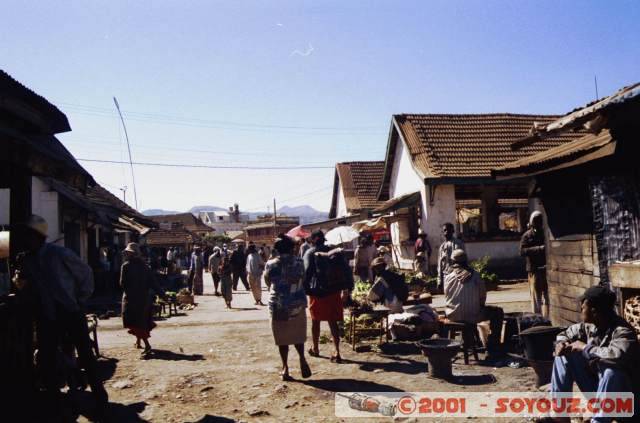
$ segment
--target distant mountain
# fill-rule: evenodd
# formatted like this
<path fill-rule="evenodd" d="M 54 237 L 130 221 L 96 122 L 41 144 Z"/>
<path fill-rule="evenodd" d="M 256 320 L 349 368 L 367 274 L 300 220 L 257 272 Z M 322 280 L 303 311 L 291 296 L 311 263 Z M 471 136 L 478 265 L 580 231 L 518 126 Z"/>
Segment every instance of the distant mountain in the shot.
<path fill-rule="evenodd" d="M 198 214 L 199 212 L 206 211 L 228 211 L 228 208 L 226 208 L 215 206 L 211 206 L 205 205 L 203 206 L 195 206 L 190 209 L 189 212 L 193 214 Z"/>
<path fill-rule="evenodd" d="M 284 206 L 278 209 L 278 213 L 289 216 L 296 216 L 300 217 L 300 224 L 309 224 L 314 223 L 328 219 L 328 213 L 316 210 L 310 206 L 306 205 L 301 206 L 292 207 L 288 206 Z"/>
<path fill-rule="evenodd" d="M 329 213 L 319 211 L 307 205 L 303 205 L 294 207 L 284 206 L 278 209 L 278 214 L 297 217 L 300 217 L 301 224 L 308 224 L 318 222 L 327 219 Z M 188 212 L 196 215 L 202 211 L 228 211 L 228 209 L 222 207 L 205 205 L 203 206 L 193 206 Z M 182 212 L 159 209 L 149 209 L 142 211 L 143 214 L 148 216 L 165 215 L 178 214 Z M 249 213 L 251 220 L 257 219 L 260 216 L 267 214 L 267 212 L 254 211 Z"/>
<path fill-rule="evenodd" d="M 143 209 L 142 214 L 148 216 L 169 215 L 179 214 L 180 212 L 176 211 L 172 211 L 160 209 L 147 209 L 149 210 L 144 210 Z"/>

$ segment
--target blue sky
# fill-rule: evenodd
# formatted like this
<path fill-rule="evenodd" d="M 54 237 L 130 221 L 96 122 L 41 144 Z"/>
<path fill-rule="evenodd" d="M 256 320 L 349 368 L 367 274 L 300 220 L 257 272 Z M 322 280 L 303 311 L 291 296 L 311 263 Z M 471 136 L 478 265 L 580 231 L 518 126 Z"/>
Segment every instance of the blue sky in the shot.
<path fill-rule="evenodd" d="M 4 0 L 0 29 L 1 68 L 57 105 L 68 115 L 73 131 L 59 137 L 78 159 L 126 160 L 126 148 L 111 97 L 117 96 L 125 115 L 135 161 L 203 165 L 272 166 L 332 166 L 338 161 L 383 159 L 392 113 L 563 113 L 594 99 L 594 74 L 598 77 L 600 96 L 610 93 L 622 86 L 640 80 L 640 3 L 632 1 L 127 1 L 64 1 L 48 2 Z M 242 209 L 265 210 L 275 195 L 281 205 L 309 204 L 321 210 L 329 209 L 333 169 L 279 170 L 188 169 L 135 166 L 139 207 L 184 210 L 201 203 L 228 206 L 238 201 Z M 119 195 L 121 186 L 132 187 L 128 166 L 83 162 L 99 183 Z M 127 202 L 132 203 L 132 188 L 128 189 Z"/>

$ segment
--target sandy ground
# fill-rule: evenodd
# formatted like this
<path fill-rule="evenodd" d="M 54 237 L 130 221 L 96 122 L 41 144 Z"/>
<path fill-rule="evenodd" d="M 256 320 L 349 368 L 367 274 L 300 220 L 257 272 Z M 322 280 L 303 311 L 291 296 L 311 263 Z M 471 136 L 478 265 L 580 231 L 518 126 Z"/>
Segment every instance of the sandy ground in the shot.
<path fill-rule="evenodd" d="M 533 371 L 529 368 L 516 369 L 487 367 L 476 364 L 464 365 L 461 356 L 454 364 L 454 373 L 457 377 L 454 383 L 433 379 L 426 374 L 426 359 L 418 354 L 386 355 L 376 351 L 361 353 L 353 352 L 348 344 L 342 346 L 343 364 L 332 364 L 328 358 L 332 350 L 329 344 L 321 344 L 321 358 L 308 357 L 314 375 L 305 381 L 300 378 L 297 356 L 292 348 L 290 355 L 290 367 L 294 382 L 282 382 L 279 377 L 280 365 L 279 355 L 272 339 L 266 307 L 255 307 L 249 292 L 234 293 L 233 310 L 226 310 L 222 299 L 211 295 L 197 296 L 198 308 L 181 315 L 158 321 L 158 327 L 153 331 L 151 341 L 156 353 L 151 359 L 140 360 L 139 351 L 133 348 L 134 339 L 122 329 L 120 317 L 100 321 L 99 338 L 102 356 L 101 365 L 109 378 L 105 383 L 111 402 L 110 413 L 113 421 L 188 422 L 248 421 L 317 422 L 347 421 L 334 416 L 334 393 L 341 391 L 512 391 L 535 390 Z M 507 311 L 521 311 L 527 307 L 528 290 L 525 284 L 501 286 L 499 291 L 489 292 L 488 302 L 501 305 Z M 205 273 L 205 294 L 212 294 L 212 284 L 209 275 Z M 440 306 L 443 299 L 436 297 L 433 305 Z M 322 331 L 328 335 L 328 327 L 323 326 Z"/>

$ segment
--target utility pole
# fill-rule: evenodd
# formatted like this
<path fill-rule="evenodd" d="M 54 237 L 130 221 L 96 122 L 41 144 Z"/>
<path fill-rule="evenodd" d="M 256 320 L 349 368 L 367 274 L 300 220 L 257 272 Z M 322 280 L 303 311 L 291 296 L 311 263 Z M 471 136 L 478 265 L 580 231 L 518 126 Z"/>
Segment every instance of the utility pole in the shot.
<path fill-rule="evenodd" d="M 126 196 L 127 186 L 122 186 L 124 187 L 119 188 L 123 193 L 123 202 L 127 203 L 126 202 Z"/>
<path fill-rule="evenodd" d="M 276 238 L 278 234 L 277 233 L 277 215 L 276 200 L 274 197 L 273 202 L 273 211 L 274 209 L 273 216 L 274 234 L 274 238 Z"/>
<path fill-rule="evenodd" d="M 135 208 L 138 209 L 137 193 L 132 158 L 130 144 L 126 127 L 120 108 L 119 104 L 115 96 L 113 98 L 117 110 L 120 117 L 121 121 L 123 127 L 128 149 L 129 159 L 130 166 L 134 192 Z"/>

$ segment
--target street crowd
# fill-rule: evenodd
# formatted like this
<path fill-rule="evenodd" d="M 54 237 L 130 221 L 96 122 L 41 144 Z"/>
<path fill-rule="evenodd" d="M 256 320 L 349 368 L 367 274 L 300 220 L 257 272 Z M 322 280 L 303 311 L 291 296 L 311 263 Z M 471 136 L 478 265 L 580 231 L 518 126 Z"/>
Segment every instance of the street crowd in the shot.
<path fill-rule="evenodd" d="M 232 308 L 233 292 L 238 290 L 239 281 L 251 293 L 256 306 L 265 306 L 262 300 L 263 284 L 268 290 L 267 306 L 274 341 L 282 361 L 281 379 L 285 381 L 292 380 L 288 359 L 289 347 L 293 346 L 297 353 L 301 378 L 313 376 L 306 354 L 316 358 L 320 352 L 320 322 L 327 322 L 332 340 L 331 362 L 341 363 L 339 323 L 344 320 L 344 308 L 349 301 L 356 279 L 370 283 L 368 300 L 380 304 L 392 313 L 402 313 L 407 294 L 403 275 L 393 268 L 393 259 L 387 247 L 374 245 L 370 238 L 363 236 L 350 266 L 342 247 L 326 245 L 323 231 L 316 231 L 301 242 L 281 233 L 271 246 L 239 245 L 232 251 L 225 245 L 210 248 L 195 247 L 189 260 L 188 288 L 195 296 L 203 294 L 204 272 L 210 272 L 213 281 L 215 295 L 223 298 L 227 308 Z M 13 281 L 18 291 L 31 299 L 35 311 L 38 368 L 42 369 L 42 387 L 52 408 L 59 401 L 60 385 L 56 375 L 58 351 L 75 349 L 80 365 L 85 371 L 99 411 L 104 409 L 109 398 L 96 372 L 96 358 L 91 348 L 87 328 L 86 303 L 93 291 L 92 270 L 69 249 L 46 242 L 47 221 L 34 215 L 21 226 L 20 236 L 24 240 L 25 250 Z M 615 294 L 606 287 L 594 286 L 586 290 L 580 300 L 582 321 L 565 329 L 557 337 L 551 384 L 551 392 L 571 392 L 574 381 L 581 390 L 600 393 L 632 391 L 636 385 L 638 342 L 635 330 L 615 312 Z M 442 226 L 442 241 L 437 250 L 437 284 L 446 301 L 441 320 L 474 324 L 488 320 L 490 329 L 487 344 L 487 361 L 497 360 L 505 354 L 500 338 L 504 315 L 501 308 L 486 304 L 487 292 L 484 281 L 469 263 L 464 243 L 456 236 L 453 223 Z M 119 280 L 122 291 L 122 324 L 136 340 L 135 347 L 142 349 L 143 359 L 153 351 L 149 341 L 153 327 L 152 306 L 156 295 L 163 295 L 138 244 L 130 243 L 124 251 Z M 545 273 L 545 244 L 543 215 L 535 211 L 530 218 L 529 228 L 522 237 L 521 253 L 526 259 L 531 295 L 532 312 L 549 316 L 549 296 Z M 421 232 L 415 244 L 416 255 L 415 270 L 427 274 L 432 250 L 425 234 Z M 164 259 L 167 268 L 175 265 L 176 251 L 169 248 Z M 311 320 L 311 345 L 306 351 L 308 315 Z"/>

